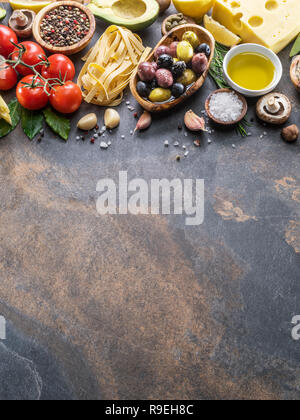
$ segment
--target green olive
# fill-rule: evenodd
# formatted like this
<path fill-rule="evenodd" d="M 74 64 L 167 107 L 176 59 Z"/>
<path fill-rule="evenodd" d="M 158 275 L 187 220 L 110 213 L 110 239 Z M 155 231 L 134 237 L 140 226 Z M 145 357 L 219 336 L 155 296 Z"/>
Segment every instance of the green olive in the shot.
<path fill-rule="evenodd" d="M 190 69 L 188 69 L 184 71 L 183 75 L 179 78 L 178 77 L 177 82 L 183 84 L 184 86 L 188 86 L 196 82 L 197 78 L 197 75 Z"/>
<path fill-rule="evenodd" d="M 194 50 L 192 46 L 189 42 L 185 41 L 183 41 L 179 43 L 177 47 L 177 56 L 180 61 L 183 61 L 187 63 L 191 61 L 193 57 L 194 53 Z"/>
<path fill-rule="evenodd" d="M 164 102 L 168 101 L 171 97 L 172 95 L 171 90 L 168 89 L 156 88 L 151 93 L 149 97 L 149 100 L 152 102 Z"/>
<path fill-rule="evenodd" d="M 182 40 L 185 41 L 189 42 L 195 50 L 200 44 L 200 41 L 196 33 L 192 31 L 188 31 L 184 33 Z"/>

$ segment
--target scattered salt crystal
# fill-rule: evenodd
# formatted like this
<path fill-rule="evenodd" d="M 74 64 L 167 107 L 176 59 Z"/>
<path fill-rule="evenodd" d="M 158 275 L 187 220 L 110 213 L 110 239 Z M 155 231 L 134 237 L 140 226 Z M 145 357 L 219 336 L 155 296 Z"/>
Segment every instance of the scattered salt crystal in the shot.
<path fill-rule="evenodd" d="M 179 142 L 175 142 L 174 145 L 174 147 L 179 147 Z"/>
<path fill-rule="evenodd" d="M 108 148 L 108 144 L 105 142 L 101 142 L 100 144 L 100 148 L 103 149 L 107 149 Z"/>
<path fill-rule="evenodd" d="M 208 139 L 208 144 L 211 144 L 212 142 L 212 140 Z"/>
<path fill-rule="evenodd" d="M 125 139 L 125 136 L 123 135 L 120 137 L 123 139 Z"/>
<path fill-rule="evenodd" d="M 108 146 L 111 146 L 112 142 L 110 141 L 108 141 L 107 145 L 108 143 Z"/>
<path fill-rule="evenodd" d="M 189 151 L 186 151 L 184 155 L 186 157 L 189 155 Z"/>
<path fill-rule="evenodd" d="M 235 149 L 236 147 L 236 145 L 234 144 L 232 144 L 232 148 Z"/>
<path fill-rule="evenodd" d="M 237 95 L 233 92 L 219 92 L 212 95 L 209 105 L 211 114 L 217 119 L 221 121 L 226 123 L 230 122 L 235 121 L 241 116 L 243 109 L 243 103 Z"/>
<path fill-rule="evenodd" d="M 164 143 L 165 148 L 166 147 L 169 147 L 169 143 L 167 139 Z"/>

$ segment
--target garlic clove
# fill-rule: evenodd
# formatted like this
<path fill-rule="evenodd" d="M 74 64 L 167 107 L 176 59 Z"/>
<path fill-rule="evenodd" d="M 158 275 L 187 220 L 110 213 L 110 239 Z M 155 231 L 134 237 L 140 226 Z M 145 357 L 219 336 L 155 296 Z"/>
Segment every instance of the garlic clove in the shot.
<path fill-rule="evenodd" d="M 109 129 L 113 129 L 119 126 L 120 122 L 120 116 L 119 114 L 116 110 L 112 109 L 108 109 L 105 111 L 104 120 L 105 126 Z"/>
<path fill-rule="evenodd" d="M 85 115 L 83 118 L 82 117 L 79 121 L 77 125 L 78 128 L 84 131 L 89 131 L 95 128 L 97 124 L 97 118 L 96 114 L 93 113 Z"/>
<path fill-rule="evenodd" d="M 149 128 L 152 123 L 152 118 L 151 114 L 147 111 L 145 111 L 140 118 L 137 124 L 135 131 L 139 131 L 144 130 L 148 128 Z"/>
<path fill-rule="evenodd" d="M 205 127 L 205 121 L 203 117 L 200 117 L 197 115 L 191 110 L 185 114 L 184 122 L 187 128 L 191 131 L 197 132 L 198 131 L 207 131 Z"/>

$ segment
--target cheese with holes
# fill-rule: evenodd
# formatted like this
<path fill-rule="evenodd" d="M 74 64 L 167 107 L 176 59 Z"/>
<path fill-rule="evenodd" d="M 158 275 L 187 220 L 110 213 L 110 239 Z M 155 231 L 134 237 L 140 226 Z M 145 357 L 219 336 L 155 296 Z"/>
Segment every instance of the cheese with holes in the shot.
<path fill-rule="evenodd" d="M 252 43 L 258 43 L 267 47 L 277 53 L 287 46 L 300 32 L 300 0 L 216 0 L 213 12 L 213 18 L 225 26 L 234 33 L 242 38 L 243 42 Z"/>

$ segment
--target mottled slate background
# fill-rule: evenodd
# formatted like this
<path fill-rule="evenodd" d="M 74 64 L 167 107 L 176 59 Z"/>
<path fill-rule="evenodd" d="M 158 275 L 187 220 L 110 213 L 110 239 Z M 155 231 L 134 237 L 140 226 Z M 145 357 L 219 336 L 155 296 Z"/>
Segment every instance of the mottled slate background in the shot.
<path fill-rule="evenodd" d="M 249 139 L 242 139 L 232 131 L 203 135 L 202 147 L 198 149 L 192 145 L 195 136 L 178 133 L 177 125 L 189 108 L 201 113 L 205 99 L 215 85 L 208 79 L 205 86 L 198 95 L 169 115 L 157 120 L 147 132 L 132 137 L 129 133 L 135 126 L 135 121 L 125 104 L 119 109 L 123 119 L 120 128 L 111 136 L 112 146 L 108 151 L 101 151 L 98 146 L 76 141 L 75 121 L 89 110 L 96 111 L 101 122 L 104 110 L 84 105 L 74 119 L 72 134 L 67 145 L 49 131 L 41 143 L 29 142 L 19 128 L 0 142 L 0 241 L 0 312 L 7 320 L 7 341 L 0 341 L 0 399 L 242 399 L 298 399 L 300 395 L 300 343 L 291 339 L 291 316 L 300 313 L 300 209 L 299 144 L 288 145 L 281 140 L 279 129 L 266 129 L 255 119 Z M 182 216 L 98 216 L 96 210 L 96 183 L 105 176 L 117 180 L 119 170 L 128 170 L 130 178 L 204 178 L 206 184 L 205 223 L 198 227 L 186 227 Z M 288 50 L 280 54 L 286 70 L 280 88 L 292 98 L 294 109 L 292 122 L 299 122 L 299 95 L 294 90 L 288 78 Z M 190 150 L 190 155 L 179 163 L 174 160 L 179 150 L 163 147 L 164 140 L 178 141 Z M 142 34 L 146 44 L 154 46 L 161 36 L 159 22 Z M 98 22 L 97 35 L 102 33 L 106 26 Z M 248 117 L 255 118 L 252 105 Z M 267 137 L 259 138 L 267 130 Z"/>

